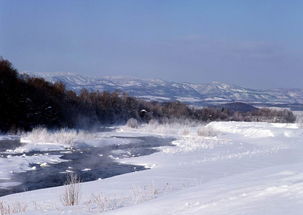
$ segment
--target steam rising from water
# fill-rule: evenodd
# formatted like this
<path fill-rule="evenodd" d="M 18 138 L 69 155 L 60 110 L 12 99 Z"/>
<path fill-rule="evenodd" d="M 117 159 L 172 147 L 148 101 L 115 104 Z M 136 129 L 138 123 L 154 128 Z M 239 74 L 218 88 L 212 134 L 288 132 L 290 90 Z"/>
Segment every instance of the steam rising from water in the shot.
<path fill-rule="evenodd" d="M 25 133 L 21 135 L 21 142 L 24 143 L 48 144 L 62 144 L 67 146 L 71 146 L 78 141 L 83 141 L 94 138 L 95 136 L 94 134 L 82 131 L 80 131 L 69 129 L 64 129 L 53 131 L 48 130 L 44 128 L 36 128 L 31 132 Z"/>

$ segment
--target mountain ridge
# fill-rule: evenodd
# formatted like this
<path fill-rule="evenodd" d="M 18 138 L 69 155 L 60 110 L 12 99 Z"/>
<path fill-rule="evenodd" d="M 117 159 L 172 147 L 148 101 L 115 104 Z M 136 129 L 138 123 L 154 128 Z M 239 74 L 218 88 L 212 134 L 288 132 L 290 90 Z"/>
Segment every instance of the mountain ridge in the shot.
<path fill-rule="evenodd" d="M 231 102 L 243 102 L 251 104 L 262 104 L 266 105 L 273 104 L 284 104 L 288 105 L 293 104 L 303 104 L 303 89 L 284 89 L 280 88 L 263 90 L 264 89 L 252 89 L 215 81 L 214 82 L 197 84 L 199 83 L 180 82 L 168 81 L 157 79 L 143 79 L 137 78 L 116 76 L 96 77 L 88 77 L 81 75 L 70 73 L 27 73 L 30 75 L 43 78 L 51 82 L 59 81 L 64 83 L 68 89 L 71 89 L 79 92 L 83 87 L 91 91 L 111 91 L 120 90 L 129 94 L 129 95 L 148 100 L 167 101 L 176 100 L 190 104 L 195 105 L 221 104 Z"/>

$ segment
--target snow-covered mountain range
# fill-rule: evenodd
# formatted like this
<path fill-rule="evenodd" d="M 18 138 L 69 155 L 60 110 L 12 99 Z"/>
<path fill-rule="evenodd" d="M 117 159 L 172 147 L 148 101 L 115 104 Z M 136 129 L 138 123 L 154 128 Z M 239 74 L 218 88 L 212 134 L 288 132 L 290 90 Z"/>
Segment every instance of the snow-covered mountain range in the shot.
<path fill-rule="evenodd" d="M 64 83 L 68 89 L 79 91 L 83 88 L 93 91 L 97 90 L 102 91 L 111 91 L 120 90 L 129 94 L 129 95 L 149 100 L 166 101 L 176 100 L 187 103 L 197 105 L 213 104 L 233 102 L 243 102 L 253 104 L 262 104 L 266 105 L 271 104 L 284 104 L 288 105 L 293 104 L 303 104 L 303 89 L 271 89 L 267 90 L 253 89 L 246 88 L 219 82 L 213 82 L 204 84 L 186 83 L 181 83 L 156 79 L 143 79 L 119 77 L 107 77 L 97 78 L 87 77 L 71 73 L 36 73 L 33 75 L 42 77 L 49 81 L 54 82 L 59 81 Z"/>

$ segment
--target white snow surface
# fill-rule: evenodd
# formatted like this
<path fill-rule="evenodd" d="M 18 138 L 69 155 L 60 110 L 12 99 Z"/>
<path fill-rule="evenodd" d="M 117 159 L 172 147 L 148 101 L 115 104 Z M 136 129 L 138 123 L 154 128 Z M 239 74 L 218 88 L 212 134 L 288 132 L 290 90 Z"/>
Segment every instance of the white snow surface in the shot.
<path fill-rule="evenodd" d="M 281 124 L 246 122 L 213 122 L 207 125 L 194 124 L 190 123 L 160 125 L 154 122 L 135 129 L 124 126 L 118 127 L 110 135 L 135 136 L 153 135 L 167 137 L 174 137 L 173 146 L 162 147 L 160 152 L 146 156 L 124 159 L 124 163 L 140 164 L 152 168 L 148 170 L 135 172 L 101 180 L 81 184 L 81 200 L 79 205 L 66 207 L 60 201 L 65 187 L 51 188 L 11 195 L 0 198 L 6 204 L 20 204 L 26 206 L 26 215 L 56 215 L 61 214 L 86 215 L 90 214 L 145 215 L 177 215 L 181 214 L 192 215 L 210 214 L 215 215 L 283 215 L 287 214 L 296 215 L 301 215 L 303 210 L 303 128 L 298 124 Z"/>

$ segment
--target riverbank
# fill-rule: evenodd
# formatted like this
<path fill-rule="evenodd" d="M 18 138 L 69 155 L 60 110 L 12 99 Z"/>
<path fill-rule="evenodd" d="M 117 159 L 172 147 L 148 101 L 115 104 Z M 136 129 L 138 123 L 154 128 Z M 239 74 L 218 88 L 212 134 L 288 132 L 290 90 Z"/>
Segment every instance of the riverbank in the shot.
<path fill-rule="evenodd" d="M 297 124 L 233 122 L 213 122 L 207 125 L 191 124 L 169 124 L 165 125 L 149 124 L 138 128 L 118 127 L 115 131 L 118 136 L 130 137 L 151 135 L 174 138 L 173 146 L 160 146 L 160 152 L 144 156 L 121 159 L 118 162 L 134 165 L 140 165 L 150 168 L 149 170 L 134 172 L 105 179 L 91 182 L 81 183 L 81 199 L 79 205 L 64 207 L 60 198 L 64 191 L 64 187 L 51 188 L 11 195 L 0 198 L 0 200 L 8 203 L 20 202 L 28 207 L 25 214 L 32 215 L 79 214 L 83 215 L 94 214 L 192 214 L 213 214 L 217 215 L 238 214 L 265 214 L 281 215 L 285 213 L 299 215 L 303 208 L 303 177 L 302 173 L 303 169 L 303 146 L 302 142 L 303 132 L 302 128 Z"/>

